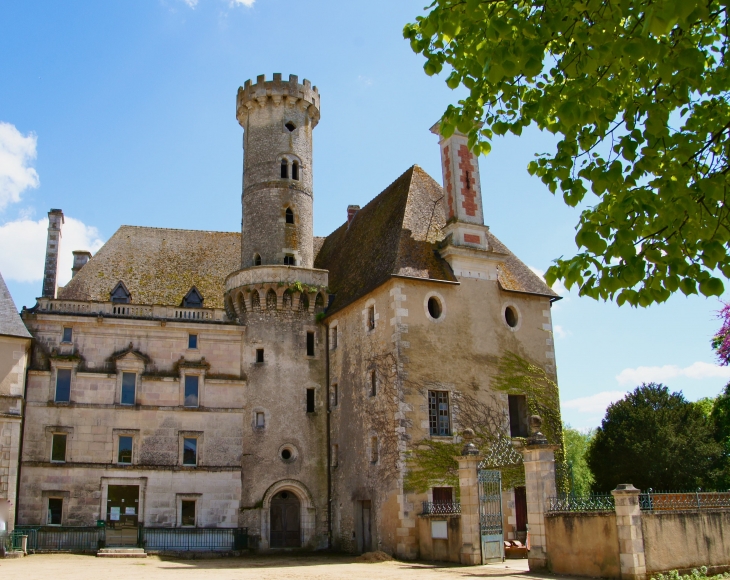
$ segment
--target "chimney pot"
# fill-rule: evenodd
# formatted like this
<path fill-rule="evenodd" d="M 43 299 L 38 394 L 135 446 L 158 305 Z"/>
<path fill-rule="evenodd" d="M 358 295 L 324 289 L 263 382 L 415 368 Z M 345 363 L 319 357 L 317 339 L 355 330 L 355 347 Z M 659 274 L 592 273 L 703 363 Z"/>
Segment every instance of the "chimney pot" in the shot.
<path fill-rule="evenodd" d="M 85 251 L 72 251 L 73 256 L 72 279 L 88 261 L 92 256 L 91 252 Z"/>
<path fill-rule="evenodd" d="M 348 225 L 350 224 L 357 213 L 360 209 L 360 205 L 348 205 L 347 210 L 347 217 Z"/>

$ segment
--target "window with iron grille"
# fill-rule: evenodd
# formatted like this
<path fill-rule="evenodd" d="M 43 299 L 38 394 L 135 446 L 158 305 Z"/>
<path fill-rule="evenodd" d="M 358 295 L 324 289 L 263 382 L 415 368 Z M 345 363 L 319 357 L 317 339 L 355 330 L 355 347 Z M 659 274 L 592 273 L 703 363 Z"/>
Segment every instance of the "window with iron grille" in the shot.
<path fill-rule="evenodd" d="M 438 436 L 447 436 L 451 435 L 450 423 L 449 400 L 448 391 L 428 391 L 429 417 L 430 434 Z"/>

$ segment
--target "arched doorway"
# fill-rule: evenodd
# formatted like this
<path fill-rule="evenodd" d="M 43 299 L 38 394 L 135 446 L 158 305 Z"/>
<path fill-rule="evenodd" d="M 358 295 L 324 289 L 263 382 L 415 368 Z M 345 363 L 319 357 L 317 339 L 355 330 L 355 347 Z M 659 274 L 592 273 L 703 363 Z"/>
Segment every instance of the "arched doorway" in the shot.
<path fill-rule="evenodd" d="M 289 491 L 281 491 L 272 498 L 270 506 L 270 548 L 292 548 L 301 547 L 300 503 L 296 495 Z"/>

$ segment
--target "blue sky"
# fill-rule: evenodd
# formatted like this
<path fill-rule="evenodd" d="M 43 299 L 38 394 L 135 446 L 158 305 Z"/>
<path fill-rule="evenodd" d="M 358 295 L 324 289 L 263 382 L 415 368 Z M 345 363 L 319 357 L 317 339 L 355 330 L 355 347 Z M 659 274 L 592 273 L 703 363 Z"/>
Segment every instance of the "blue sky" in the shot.
<path fill-rule="evenodd" d="M 87 248 L 94 251 L 122 224 L 234 231 L 240 228 L 241 130 L 235 119 L 235 90 L 249 78 L 279 72 L 310 79 L 322 94 L 322 119 L 314 133 L 315 235 L 327 235 L 345 220 L 347 204 L 365 204 L 415 162 L 441 182 L 438 145 L 428 129 L 459 94 L 446 88 L 442 78 L 429 78 L 422 72 L 422 60 L 401 37 L 402 26 L 423 11 L 424 0 L 372 0 L 366 4 L 325 0 L 121 0 L 61 2 L 49 1 L 0 3 L 0 269 L 19 307 L 32 304 L 41 287 L 47 209 L 62 208 L 67 217 L 61 268 L 70 276 L 70 250 Z M 643 381 L 658 380 L 694 399 L 716 395 L 730 378 L 730 369 L 717 367 L 708 342 L 719 325 L 715 317 L 719 300 L 675 295 L 667 304 L 636 310 L 566 294 L 554 307 L 556 351 L 564 418 L 577 428 L 598 426 L 607 403 Z M 492 154 L 480 160 L 486 224 L 529 266 L 544 272 L 554 258 L 575 252 L 573 237 L 578 215 L 525 170 L 534 153 L 552 150 L 553 138 L 534 130 L 495 142 Z"/>

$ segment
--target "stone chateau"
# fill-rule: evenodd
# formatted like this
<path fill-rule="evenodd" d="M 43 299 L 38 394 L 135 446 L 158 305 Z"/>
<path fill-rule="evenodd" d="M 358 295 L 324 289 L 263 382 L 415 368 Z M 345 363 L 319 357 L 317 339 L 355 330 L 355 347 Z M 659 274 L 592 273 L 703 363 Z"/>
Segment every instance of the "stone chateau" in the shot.
<path fill-rule="evenodd" d="M 498 240 L 484 223 L 480 170 L 463 134 L 444 137 L 433 127 L 443 163 L 443 187 L 417 166 L 410 167 L 364 207 L 348 206 L 345 222 L 326 238 L 313 237 L 313 132 L 320 118 L 320 94 L 309 82 L 275 74 L 272 81 L 261 76 L 237 90 L 236 117 L 244 132 L 241 233 L 121 226 L 96 255 L 74 250 L 73 279 L 64 287 L 56 287 L 58 256 L 63 247 L 63 212 L 51 209 L 42 297 L 19 316 L 0 278 L 0 498 L 8 500 L 10 525 L 93 526 L 102 521 L 125 542 L 124 530 L 147 527 L 245 528 L 257 549 L 332 547 L 354 553 L 379 549 L 407 558 L 445 555 L 459 520 L 445 517 L 443 527 L 424 524 L 423 502 L 449 505 L 457 501 L 456 490 L 440 481 L 425 493 L 407 487 L 408 452 L 425 440 L 457 442 L 464 427 L 459 403 L 467 397 L 494 409 L 508 435 L 527 436 L 527 394 L 508 394 L 490 387 L 500 356 L 514 351 L 556 378 L 550 304 L 559 297 Z M 524 538 L 526 515 L 524 486 L 502 493 L 504 529 L 506 538 Z"/>

